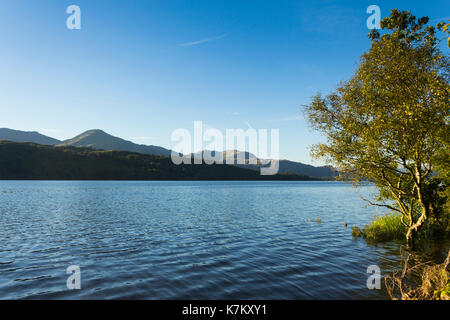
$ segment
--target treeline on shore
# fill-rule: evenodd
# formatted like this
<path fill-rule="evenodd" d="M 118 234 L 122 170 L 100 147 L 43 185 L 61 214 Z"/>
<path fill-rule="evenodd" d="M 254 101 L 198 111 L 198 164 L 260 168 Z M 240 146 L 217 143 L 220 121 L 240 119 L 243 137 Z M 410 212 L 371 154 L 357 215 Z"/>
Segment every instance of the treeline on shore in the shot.
<path fill-rule="evenodd" d="M 5 180 L 281 180 L 304 181 L 321 179 L 307 176 L 287 173 L 268 176 L 262 176 L 259 171 L 251 170 L 229 165 L 206 164 L 196 165 L 175 165 L 169 157 L 155 156 L 123 151 L 111 151 L 95 150 L 88 148 L 46 146 L 30 143 L 18 143 L 6 141 L 0 141 L 0 179 Z"/>

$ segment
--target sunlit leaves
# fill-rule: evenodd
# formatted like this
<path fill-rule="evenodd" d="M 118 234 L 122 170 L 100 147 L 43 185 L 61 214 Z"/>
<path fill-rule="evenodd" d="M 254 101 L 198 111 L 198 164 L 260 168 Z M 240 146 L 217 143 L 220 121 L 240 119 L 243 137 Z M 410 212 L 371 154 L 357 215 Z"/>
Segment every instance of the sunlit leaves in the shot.
<path fill-rule="evenodd" d="M 371 179 L 380 189 L 380 199 L 395 200 L 397 209 L 409 218 L 411 225 L 420 215 L 417 210 L 425 210 L 422 194 L 443 153 L 448 153 L 449 132 L 448 128 L 450 91 L 449 80 L 450 69 L 448 59 L 439 49 L 436 28 L 427 25 L 429 18 L 418 19 L 406 11 L 392 10 L 390 16 L 382 20 L 382 33 L 373 30 L 369 36 L 372 40 L 372 45 L 369 51 L 362 55 L 360 64 L 353 77 L 338 87 L 335 93 L 326 96 L 316 95 L 306 109 L 307 116 L 313 127 L 323 132 L 327 139 L 326 143 L 313 147 L 313 156 L 324 158 L 340 169 L 343 175 L 350 176 L 356 181 L 363 179 Z M 437 30 L 444 30 L 444 25 L 438 25 Z"/>

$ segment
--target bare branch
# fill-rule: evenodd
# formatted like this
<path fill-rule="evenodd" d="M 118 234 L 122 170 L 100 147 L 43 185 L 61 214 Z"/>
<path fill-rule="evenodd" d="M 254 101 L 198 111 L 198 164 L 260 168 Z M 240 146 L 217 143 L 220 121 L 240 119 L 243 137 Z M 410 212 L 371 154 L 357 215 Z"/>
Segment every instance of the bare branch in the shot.
<path fill-rule="evenodd" d="M 403 215 L 403 212 L 401 210 L 390 205 L 377 203 L 374 203 L 371 201 L 362 197 L 361 198 L 361 199 L 367 202 L 371 205 L 380 207 L 384 207 L 400 213 Z"/>

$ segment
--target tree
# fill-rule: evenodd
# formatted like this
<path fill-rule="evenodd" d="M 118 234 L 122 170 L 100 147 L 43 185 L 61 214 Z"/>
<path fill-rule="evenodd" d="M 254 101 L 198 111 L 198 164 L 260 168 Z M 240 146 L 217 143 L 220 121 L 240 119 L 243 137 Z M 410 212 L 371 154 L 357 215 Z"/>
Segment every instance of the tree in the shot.
<path fill-rule="evenodd" d="M 313 146 L 312 153 L 314 157 L 324 159 L 339 169 L 341 176 L 352 180 L 356 183 L 366 180 L 374 182 L 379 192 L 378 198 L 370 204 L 388 208 L 401 214 L 403 223 L 407 228 L 406 242 L 413 248 L 417 232 L 431 216 L 441 209 L 442 193 L 436 194 L 434 187 L 447 188 L 435 175 L 437 165 L 449 158 L 449 69 L 448 57 L 439 50 L 440 40 L 436 35 L 436 28 L 427 25 L 428 17 L 417 19 L 410 12 L 393 9 L 390 16 L 381 21 L 382 35 L 373 29 L 369 36 L 372 41 L 370 50 L 362 55 L 360 64 L 352 78 L 340 84 L 336 91 L 324 97 L 318 93 L 304 110 L 312 127 L 321 131 L 326 138 L 327 142 Z"/>
<path fill-rule="evenodd" d="M 450 27 L 450 23 L 446 24 L 443 22 L 442 22 L 436 26 L 438 29 L 443 31 L 447 33 L 447 36 L 449 36 L 447 39 L 447 46 L 450 47 Z"/>

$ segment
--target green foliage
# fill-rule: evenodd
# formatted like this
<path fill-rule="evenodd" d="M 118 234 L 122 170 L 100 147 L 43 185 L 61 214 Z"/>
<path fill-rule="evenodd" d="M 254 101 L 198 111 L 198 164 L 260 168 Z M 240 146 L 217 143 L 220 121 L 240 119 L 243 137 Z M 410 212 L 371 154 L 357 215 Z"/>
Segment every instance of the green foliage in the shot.
<path fill-rule="evenodd" d="M 435 28 L 427 25 L 428 17 L 417 19 L 407 11 L 391 10 L 391 16 L 382 20 L 383 32 L 373 31 L 369 36 L 373 41 L 370 50 L 362 55 L 360 65 L 351 79 L 339 85 L 336 91 L 324 97 L 318 93 L 306 108 L 306 114 L 313 128 L 322 131 L 328 142 L 313 146 L 312 153 L 314 157 L 321 158 L 339 169 L 342 178 L 351 179 L 356 183 L 367 179 L 375 183 L 379 191 L 377 202 L 372 204 L 384 207 L 401 214 L 404 222 L 408 228 L 407 239 L 409 244 L 414 244 L 413 237 L 432 214 L 433 210 L 443 208 L 443 199 L 448 192 L 449 127 L 450 67 L 447 56 L 440 52 Z M 433 174 L 440 168 L 445 168 L 438 177 Z M 441 215 L 448 215 L 448 211 L 442 211 Z M 436 193 L 436 186 L 443 190 Z"/>
<path fill-rule="evenodd" d="M 375 216 L 369 225 L 364 228 L 364 236 L 367 241 L 371 243 L 375 243 L 396 240 L 404 240 L 407 230 L 407 228 L 403 224 L 401 220 L 401 215 L 397 214 L 387 214 L 383 216 Z"/>
<path fill-rule="evenodd" d="M 450 300 L 450 282 L 449 282 L 442 288 L 434 291 L 434 300 Z M 444 272 L 446 271 L 442 271 L 440 272 Z"/>
<path fill-rule="evenodd" d="M 396 240 L 402 240 L 405 238 L 408 228 L 402 221 L 402 215 L 395 213 L 391 213 L 380 216 L 375 216 L 369 225 L 365 226 L 362 231 L 359 227 L 352 227 L 352 235 L 355 237 L 364 237 L 368 243 L 378 243 Z M 448 226 L 446 223 L 445 228 L 441 225 L 442 221 L 434 221 L 435 217 L 430 217 L 424 224 L 417 236 L 417 242 L 423 244 L 427 244 L 430 240 L 445 237 L 445 231 Z"/>
<path fill-rule="evenodd" d="M 352 236 L 356 238 L 361 237 L 365 234 L 363 232 L 359 227 L 355 226 L 352 226 L 351 228 L 352 232 Z"/>
<path fill-rule="evenodd" d="M 447 33 L 447 37 L 448 36 L 450 35 L 450 23 L 445 24 L 444 22 L 440 22 L 437 26 L 438 29 Z M 447 46 L 450 47 L 450 37 L 448 37 L 447 40 Z"/>

